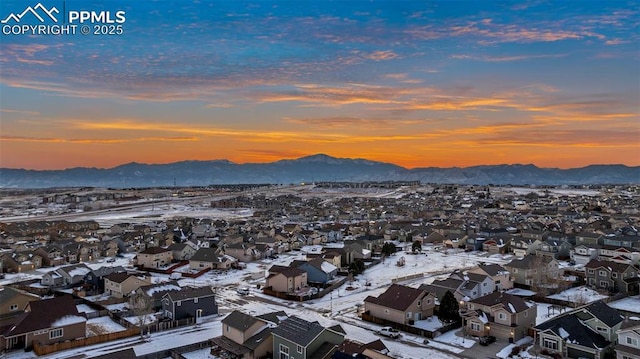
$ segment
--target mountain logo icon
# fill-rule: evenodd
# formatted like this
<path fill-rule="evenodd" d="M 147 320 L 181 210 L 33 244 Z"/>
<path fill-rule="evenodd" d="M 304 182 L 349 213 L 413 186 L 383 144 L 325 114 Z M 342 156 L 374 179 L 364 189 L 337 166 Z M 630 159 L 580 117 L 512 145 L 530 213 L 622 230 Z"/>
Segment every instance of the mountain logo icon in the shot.
<path fill-rule="evenodd" d="M 11 22 L 20 23 L 24 16 L 28 14 L 32 14 L 36 18 L 42 23 L 44 23 L 46 18 L 50 19 L 57 23 L 58 21 L 54 14 L 58 14 L 59 10 L 55 7 L 48 9 L 40 3 L 39 3 L 33 7 L 29 6 L 20 13 L 13 13 L 9 14 L 6 18 L 0 21 L 0 23 L 5 24 Z"/>

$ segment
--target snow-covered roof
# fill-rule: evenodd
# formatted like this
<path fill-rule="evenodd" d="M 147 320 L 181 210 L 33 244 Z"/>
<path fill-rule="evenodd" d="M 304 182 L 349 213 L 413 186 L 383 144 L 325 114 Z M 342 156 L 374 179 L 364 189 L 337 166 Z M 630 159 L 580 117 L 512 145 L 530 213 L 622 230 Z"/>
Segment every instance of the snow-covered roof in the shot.
<path fill-rule="evenodd" d="M 82 316 L 72 315 L 67 315 L 57 320 L 51 324 L 51 327 L 59 327 L 64 326 L 86 322 L 87 320 L 86 318 Z"/>

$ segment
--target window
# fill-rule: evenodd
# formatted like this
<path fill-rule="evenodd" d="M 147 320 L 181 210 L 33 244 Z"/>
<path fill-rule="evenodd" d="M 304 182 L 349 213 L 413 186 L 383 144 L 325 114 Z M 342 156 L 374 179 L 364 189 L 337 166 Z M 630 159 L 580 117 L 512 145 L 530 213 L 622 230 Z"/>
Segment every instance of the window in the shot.
<path fill-rule="evenodd" d="M 278 357 L 281 359 L 289 359 L 289 349 L 288 347 L 283 345 L 284 344 L 280 344 L 279 347 L 280 356 Z"/>
<path fill-rule="evenodd" d="M 421 301 L 418 301 L 417 304 L 418 307 L 422 306 L 421 305 Z"/>
<path fill-rule="evenodd" d="M 637 347 L 638 345 L 638 339 L 636 338 L 631 337 L 627 336 L 626 339 L 626 344 L 632 346 Z"/>
<path fill-rule="evenodd" d="M 198 298 L 194 298 L 194 303 L 198 303 Z"/>
<path fill-rule="evenodd" d="M 558 344 L 556 340 L 548 339 L 549 338 L 544 338 L 543 341 L 543 347 L 546 348 L 554 350 L 558 350 Z"/>
<path fill-rule="evenodd" d="M 594 272 L 594 269 L 588 269 L 588 273 L 590 274 L 594 274 L 595 270 Z"/>
<path fill-rule="evenodd" d="M 411 319 L 412 313 L 411 312 L 407 312 L 406 314 L 406 318 L 409 319 Z"/>
<path fill-rule="evenodd" d="M 607 275 L 607 271 L 603 270 L 600 270 L 598 274 L 600 275 L 598 276 L 602 276 L 606 277 Z"/>
<path fill-rule="evenodd" d="M 499 314 L 498 312 L 498 318 L 501 320 L 506 320 L 506 315 L 504 313 L 500 312 Z"/>
<path fill-rule="evenodd" d="M 484 281 L 483 286 L 487 286 L 487 283 L 485 282 Z"/>
<path fill-rule="evenodd" d="M 513 271 L 513 273 L 518 273 L 518 269 L 516 268 L 514 268 Z"/>
<path fill-rule="evenodd" d="M 303 347 L 299 345 L 297 345 L 297 352 L 300 354 L 304 353 L 303 352 Z"/>
<path fill-rule="evenodd" d="M 481 329 L 481 328 L 480 324 L 475 322 L 471 322 L 470 325 L 471 326 L 471 330 L 476 331 L 480 331 Z"/>
<path fill-rule="evenodd" d="M 18 310 L 18 305 L 16 304 L 12 304 L 10 307 L 10 311 L 14 311 Z"/>
<path fill-rule="evenodd" d="M 524 313 L 524 317 L 526 318 L 528 314 L 528 310 L 525 310 Z"/>
<path fill-rule="evenodd" d="M 600 281 L 600 287 L 606 287 L 604 288 L 608 287 L 608 282 L 606 281 Z"/>
<path fill-rule="evenodd" d="M 597 331 L 602 332 L 603 332 L 607 333 L 608 331 L 609 330 L 605 327 L 602 327 L 598 326 L 596 327 Z"/>
<path fill-rule="evenodd" d="M 176 304 L 177 302 L 177 306 L 181 306 L 181 301 L 177 301 Z"/>
<path fill-rule="evenodd" d="M 227 332 L 230 332 L 230 326 L 228 325 L 226 326 Z"/>
<path fill-rule="evenodd" d="M 389 314 L 389 310 L 387 309 L 386 308 L 384 312 L 386 313 L 384 314 Z"/>
<path fill-rule="evenodd" d="M 63 336 L 63 328 L 55 328 L 57 329 L 52 329 L 49 333 L 49 338 L 52 339 L 59 338 Z"/>

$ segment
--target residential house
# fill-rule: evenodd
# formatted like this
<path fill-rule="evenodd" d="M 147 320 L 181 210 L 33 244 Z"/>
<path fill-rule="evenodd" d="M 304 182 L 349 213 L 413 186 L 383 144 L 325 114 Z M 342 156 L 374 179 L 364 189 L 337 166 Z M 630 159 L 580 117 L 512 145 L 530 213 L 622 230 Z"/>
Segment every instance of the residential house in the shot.
<path fill-rule="evenodd" d="M 235 259 L 229 256 L 224 255 L 219 248 L 199 248 L 189 261 L 189 268 L 196 270 L 203 270 L 208 268 L 225 270 L 230 268 L 235 261 Z"/>
<path fill-rule="evenodd" d="M 38 296 L 12 287 L 6 286 L 0 286 L 0 318 L 4 318 L 18 314 L 23 313 L 29 302 L 40 299 Z"/>
<path fill-rule="evenodd" d="M 480 264 L 473 269 L 468 270 L 468 273 L 474 273 L 483 274 L 487 275 L 491 277 L 493 281 L 495 286 L 493 291 L 508 290 L 513 288 L 513 281 L 510 275 L 509 271 L 500 265 L 496 264 Z"/>
<path fill-rule="evenodd" d="M 162 299 L 165 294 L 172 291 L 179 291 L 183 288 L 179 286 L 177 281 L 168 281 L 170 282 L 165 282 L 146 285 L 140 287 L 135 290 L 135 294 L 146 296 L 149 300 L 153 309 L 158 310 L 162 308 Z"/>
<path fill-rule="evenodd" d="M 638 276 L 638 270 L 633 266 L 629 264 L 607 261 L 602 261 L 594 259 L 585 265 L 587 285 L 598 289 L 607 290 L 613 293 L 627 293 L 631 295 L 638 294 L 640 279 Z"/>
<path fill-rule="evenodd" d="M 86 333 L 86 318 L 79 314 L 73 298 L 69 295 L 29 302 L 23 315 L 13 325 L 6 327 L 0 336 L 0 351 L 31 348 L 34 343 L 48 344 L 67 341 L 85 337 Z"/>
<path fill-rule="evenodd" d="M 222 336 L 211 339 L 215 345 L 211 352 L 223 357 L 232 357 L 243 359 L 255 359 L 267 356 L 273 350 L 273 339 L 269 322 L 263 319 L 256 317 L 234 310 L 222 320 Z M 220 353 L 223 352 L 227 352 L 226 356 Z"/>
<path fill-rule="evenodd" d="M 530 247 L 533 243 L 533 240 L 529 238 L 518 237 L 514 237 L 509 244 L 509 247 L 512 253 L 517 257 L 523 257 L 530 254 Z"/>
<path fill-rule="evenodd" d="M 274 265 L 269 270 L 266 280 L 266 288 L 270 288 L 271 290 L 276 292 L 293 293 L 297 292 L 308 287 L 307 278 L 307 272 L 299 268 Z"/>
<path fill-rule="evenodd" d="M 99 293 L 104 293 L 104 277 L 110 274 L 115 273 L 119 273 L 126 272 L 125 268 L 121 266 L 109 267 L 111 266 L 104 266 L 97 269 L 92 270 L 83 277 L 84 288 Z"/>
<path fill-rule="evenodd" d="M 151 278 L 140 277 L 133 274 L 123 272 L 121 273 L 112 273 L 104 277 L 105 294 L 118 298 L 123 298 L 128 296 L 137 289 L 142 286 L 151 285 Z"/>
<path fill-rule="evenodd" d="M 159 247 L 150 247 L 138 253 L 136 257 L 137 265 L 144 268 L 159 268 L 168 265 L 172 262 L 173 258 L 173 251 Z"/>
<path fill-rule="evenodd" d="M 242 242 L 225 246 L 224 250 L 225 254 L 230 256 L 236 259 L 241 262 L 251 262 L 256 260 L 262 257 L 262 255 L 256 248 L 257 245 L 245 242 Z"/>
<path fill-rule="evenodd" d="M 60 267 L 53 271 L 46 273 L 42 276 L 41 283 L 44 286 L 52 287 L 67 286 L 73 286 L 83 283 L 85 275 L 92 271 L 84 262 L 79 264 L 76 264 Z"/>
<path fill-rule="evenodd" d="M 535 254 L 537 256 L 548 256 L 552 257 L 556 259 L 562 259 L 569 258 L 571 250 L 573 246 L 568 240 L 564 239 L 550 238 L 545 239 L 547 240 L 536 240 L 535 245 L 536 249 Z"/>
<path fill-rule="evenodd" d="M 604 240 L 603 235 L 598 233 L 580 232 L 575 235 L 576 241 L 576 245 L 580 245 L 582 244 L 591 247 L 603 244 Z"/>
<path fill-rule="evenodd" d="M 581 358 L 602 359 L 611 354 L 617 338 L 617 334 L 623 322 L 623 317 L 614 309 L 602 302 L 598 301 L 557 316 L 535 327 L 536 333 L 536 343 L 541 349 L 541 353 L 559 353 L 562 357 Z"/>
<path fill-rule="evenodd" d="M 167 249 L 172 251 L 172 256 L 174 260 L 181 261 L 186 260 L 190 260 L 197 251 L 197 247 L 188 241 L 183 243 L 174 243 L 170 245 Z"/>
<path fill-rule="evenodd" d="M 557 260 L 553 258 L 544 256 L 540 257 L 533 255 L 527 255 L 523 257 L 515 259 L 504 265 L 504 268 L 508 270 L 513 278 L 514 286 L 518 286 L 526 288 L 531 288 L 532 286 L 545 285 L 549 281 L 558 277 L 559 273 L 559 265 Z"/>
<path fill-rule="evenodd" d="M 502 238 L 490 238 L 482 243 L 482 251 L 488 252 L 490 255 L 497 254 L 506 254 L 508 249 L 508 243 Z"/>
<path fill-rule="evenodd" d="M 626 319 L 622 323 L 620 328 L 617 332 L 618 339 L 615 347 L 616 355 L 616 359 L 640 359 L 640 322 Z"/>
<path fill-rule="evenodd" d="M 507 340 L 512 343 L 528 335 L 528 330 L 534 326 L 537 314 L 537 308 L 535 304 L 526 302 L 520 297 L 500 292 L 494 292 L 488 295 L 468 301 L 465 309 L 462 315 L 464 322 L 464 329 L 466 334 L 478 336 L 492 335 L 499 339 Z"/>
<path fill-rule="evenodd" d="M 495 288 L 495 283 L 490 275 L 482 274 L 465 272 L 467 273 L 461 273 L 457 271 L 451 274 L 451 277 L 460 279 L 464 281 L 463 285 L 458 290 L 463 293 L 465 297 L 471 299 L 480 297 L 488 294 L 494 292 Z"/>
<path fill-rule="evenodd" d="M 634 265 L 638 265 L 640 257 L 640 249 L 631 247 L 609 246 L 606 245 L 599 248 L 598 257 L 601 260 L 610 261 L 629 264 Z"/>
<path fill-rule="evenodd" d="M 36 268 L 34 263 L 22 254 L 14 252 L 15 253 L 4 253 L 0 255 L 0 263 L 4 272 L 13 273 L 20 273 L 25 272 L 32 271 Z"/>
<path fill-rule="evenodd" d="M 412 325 L 417 321 L 428 318 L 433 315 L 435 306 L 435 295 L 422 289 L 417 289 L 397 284 L 392 284 L 387 290 L 378 297 L 368 296 L 364 301 L 364 308 L 365 312 L 374 317 L 405 325 Z"/>
<path fill-rule="evenodd" d="M 338 346 L 344 341 L 345 333 L 343 329 L 338 325 L 327 328 L 322 327 L 318 322 L 310 322 L 300 318 L 293 316 L 281 322 L 277 327 L 272 329 L 273 341 L 273 357 L 284 359 L 309 359 L 313 358 L 322 359 L 328 359 L 336 351 Z"/>
<path fill-rule="evenodd" d="M 382 340 L 378 339 L 372 342 L 364 344 L 353 341 L 347 339 L 339 346 L 338 351 L 330 358 L 335 359 L 351 359 L 355 358 L 360 359 L 393 359 L 390 355 L 390 351 L 383 342 Z"/>
<path fill-rule="evenodd" d="M 307 282 L 313 283 L 326 284 L 331 281 L 336 277 L 338 271 L 337 267 L 321 258 L 317 257 L 308 261 L 294 261 L 291 266 L 299 268 L 307 272 Z"/>
<path fill-rule="evenodd" d="M 215 293 L 211 287 L 206 286 L 195 288 L 183 288 L 178 291 L 170 291 L 164 294 L 162 301 L 162 310 L 165 317 L 174 320 L 178 320 L 188 318 L 195 318 L 196 320 L 201 317 L 213 315 L 218 313 L 218 308 L 215 297 Z"/>
<path fill-rule="evenodd" d="M 586 265 L 588 262 L 597 257 L 600 246 L 593 247 L 582 244 L 574 247 L 570 252 L 570 257 L 571 261 L 577 265 Z"/>

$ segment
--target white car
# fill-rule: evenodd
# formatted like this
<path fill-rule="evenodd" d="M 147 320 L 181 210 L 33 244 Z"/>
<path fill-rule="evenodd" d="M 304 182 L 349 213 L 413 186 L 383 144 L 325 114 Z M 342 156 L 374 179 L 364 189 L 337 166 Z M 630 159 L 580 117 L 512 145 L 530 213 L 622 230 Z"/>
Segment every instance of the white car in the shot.
<path fill-rule="evenodd" d="M 250 292 L 249 288 L 245 287 L 241 287 L 243 288 L 239 288 L 236 290 L 238 294 L 243 295 L 249 295 L 250 293 Z"/>
<path fill-rule="evenodd" d="M 383 327 L 377 332 L 381 335 L 386 336 L 392 338 L 399 338 L 401 335 L 399 331 L 391 327 Z"/>

